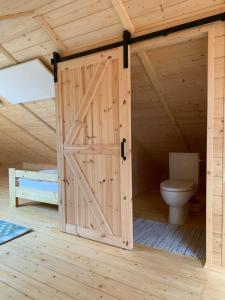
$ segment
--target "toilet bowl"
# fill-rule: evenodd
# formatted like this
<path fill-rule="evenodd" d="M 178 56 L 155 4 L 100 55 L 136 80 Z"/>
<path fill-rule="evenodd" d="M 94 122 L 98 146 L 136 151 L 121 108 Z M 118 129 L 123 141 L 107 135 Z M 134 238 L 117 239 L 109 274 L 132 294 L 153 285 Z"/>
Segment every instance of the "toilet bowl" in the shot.
<path fill-rule="evenodd" d="M 195 193 L 196 191 L 196 185 L 195 183 L 191 181 L 179 180 L 164 180 L 160 185 L 160 192 L 162 197 L 164 201 L 169 207 L 169 216 L 168 220 L 170 224 L 174 224 L 181 225 L 185 224 L 188 219 L 189 215 L 189 208 L 188 203 L 189 201 Z"/>
<path fill-rule="evenodd" d="M 199 153 L 169 153 L 169 179 L 161 182 L 160 187 L 160 192 L 162 197 L 164 201 L 169 207 L 169 215 L 168 220 L 170 224 L 174 224 L 181 225 L 185 224 L 188 219 L 189 215 L 189 207 L 188 202 L 194 195 L 197 191 L 198 184 L 199 168 Z"/>

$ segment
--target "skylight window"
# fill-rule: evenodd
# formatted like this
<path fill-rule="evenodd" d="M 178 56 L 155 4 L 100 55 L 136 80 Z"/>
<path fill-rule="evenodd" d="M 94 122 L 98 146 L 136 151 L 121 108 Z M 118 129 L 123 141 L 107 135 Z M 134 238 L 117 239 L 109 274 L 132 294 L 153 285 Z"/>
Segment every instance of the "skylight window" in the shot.
<path fill-rule="evenodd" d="M 55 92 L 53 76 L 51 72 L 47 68 L 39 59 L 35 59 L 24 63 L 19 64 L 0 70 L 0 97 L 2 97 L 8 101 L 13 104 L 22 103 L 38 100 L 49 99 L 55 97 Z"/>

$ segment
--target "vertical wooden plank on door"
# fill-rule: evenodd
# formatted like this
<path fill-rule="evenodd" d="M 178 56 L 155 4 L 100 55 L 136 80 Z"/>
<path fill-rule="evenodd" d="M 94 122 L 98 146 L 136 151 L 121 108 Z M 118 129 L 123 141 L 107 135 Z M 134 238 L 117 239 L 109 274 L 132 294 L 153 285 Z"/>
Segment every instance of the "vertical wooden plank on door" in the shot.
<path fill-rule="evenodd" d="M 119 69 L 119 83 L 120 81 L 119 90 L 119 113 L 120 135 L 120 142 L 124 139 L 126 140 L 125 145 L 125 149 L 126 161 L 121 156 L 120 171 L 121 205 L 122 223 L 121 225 L 123 242 L 126 246 L 126 248 L 133 248 L 133 236 L 129 233 L 133 231 L 133 216 L 131 219 L 130 215 L 132 215 L 132 188 L 131 149 L 131 88 L 130 65 L 131 62 L 130 57 L 130 45 L 129 48 L 129 59 L 128 68 L 123 68 L 123 59 L 120 60 Z M 120 47 L 120 57 L 123 57 L 123 51 Z"/>
<path fill-rule="evenodd" d="M 223 185 L 222 192 L 222 256 L 221 260 L 222 264 L 222 267 L 225 267 L 225 121 L 224 123 L 225 115 L 225 103 L 224 105 L 225 97 L 225 66 L 223 66 L 222 77 L 223 75 L 223 89 L 222 93 L 223 107 L 223 154 L 222 161 L 223 159 L 222 170 L 222 187 Z M 225 26 L 224 22 L 219 23 L 218 24 L 216 28 L 217 30 L 215 33 L 216 39 L 218 37 L 223 39 L 223 54 L 219 56 L 225 60 Z M 221 36 L 220 30 L 224 34 Z"/>
<path fill-rule="evenodd" d="M 84 92 L 83 88 L 82 71 L 81 69 L 77 69 L 75 73 L 74 71 L 75 78 L 74 95 L 74 111 L 73 109 L 74 119 L 77 111 L 78 111 L 82 97 L 83 97 Z M 80 202 L 81 196 L 81 192 L 77 184 L 76 183 L 75 178 L 73 178 L 74 197 L 75 205 L 75 224 L 76 222 L 78 223 L 80 222 L 80 218 L 81 200 Z M 79 137 L 78 139 L 78 144 L 79 142 Z"/>
<path fill-rule="evenodd" d="M 65 123 L 65 130 L 63 131 L 67 132 L 68 128 L 69 128 L 71 123 L 72 123 L 71 108 L 73 102 L 72 99 L 72 91 L 73 93 L 72 84 L 72 72 L 68 69 L 67 69 L 62 73 L 63 87 L 64 85 L 63 92 L 63 98 L 65 102 L 64 109 L 64 120 L 68 120 Z M 66 179 L 65 184 L 65 193 L 67 200 L 66 211 L 67 223 L 72 225 L 73 221 L 73 213 L 72 206 L 73 208 L 72 193 L 72 184 L 69 184 L 71 175 L 72 175 L 70 170 L 65 164 L 64 173 L 64 178 Z"/>
<path fill-rule="evenodd" d="M 130 75 L 130 68 L 123 69 L 123 52 L 122 47 L 60 64 L 61 77 L 58 85 L 61 90 L 61 104 L 58 122 L 60 123 L 63 139 L 60 135 L 59 159 L 64 171 L 60 181 L 64 195 L 62 220 L 63 228 L 66 232 L 81 236 L 131 250 L 133 246 L 132 214 L 131 149 Z M 120 142 L 125 137 L 127 146 L 126 161 L 120 157 Z M 70 74 L 65 83 L 62 79 L 65 74 Z M 83 90 L 81 94 L 81 85 Z M 67 90 L 69 85 L 69 93 Z"/>
<path fill-rule="evenodd" d="M 65 212 L 66 208 L 65 193 L 65 186 L 63 181 L 64 179 L 64 158 L 62 154 L 63 153 L 64 133 L 64 125 L 63 127 L 64 121 L 63 117 L 64 115 L 64 108 L 62 96 L 62 78 L 61 74 L 60 65 L 58 67 L 58 81 L 55 85 L 56 93 L 56 114 L 57 118 L 56 122 L 57 124 L 57 165 L 59 180 L 59 195 L 58 193 L 59 201 L 59 205 L 60 225 L 60 229 L 63 231 L 67 230 L 66 229 L 66 221 Z"/>
<path fill-rule="evenodd" d="M 105 113 L 107 116 L 106 121 L 106 143 L 108 144 L 112 144 L 113 142 L 113 133 L 112 112 L 112 88 L 111 84 L 112 68 L 112 60 L 108 67 L 108 71 L 105 78 L 106 82 L 106 98 Z M 105 179 L 106 179 L 105 186 L 105 197 L 106 201 L 105 205 L 106 211 L 106 216 L 112 229 L 113 229 L 112 216 L 113 211 L 112 210 L 113 205 L 112 200 L 112 193 L 111 186 L 112 184 L 111 179 L 112 169 L 111 165 L 112 157 L 111 155 L 105 155 L 106 174 Z"/>
<path fill-rule="evenodd" d="M 119 108 L 119 75 L 118 77 L 119 71 L 119 61 L 117 60 L 113 60 L 112 63 L 112 85 L 113 87 L 112 92 L 112 96 L 113 118 L 114 137 L 113 142 L 115 143 L 120 142 L 120 137 Z M 118 191 L 113 187 L 119 185 L 119 177 L 120 161 L 117 160 L 117 157 L 113 156 L 112 159 L 112 174 L 115 174 L 114 175 L 112 183 L 112 190 L 113 212 L 113 228 L 115 233 L 118 234 L 121 232 L 121 223 L 118 222 L 118 216 L 120 213 L 120 209 L 119 209 L 121 201 L 120 196 L 120 190 Z"/>

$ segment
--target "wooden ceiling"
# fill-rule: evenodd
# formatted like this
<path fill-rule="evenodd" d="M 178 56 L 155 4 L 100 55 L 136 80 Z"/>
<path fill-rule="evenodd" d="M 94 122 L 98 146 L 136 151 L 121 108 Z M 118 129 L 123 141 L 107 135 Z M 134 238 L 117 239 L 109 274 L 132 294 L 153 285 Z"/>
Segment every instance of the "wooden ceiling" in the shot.
<path fill-rule="evenodd" d="M 192 0 L 74 0 L 12 0 L 8 1 L 0 0 L 0 68 L 35 58 L 39 58 L 50 68 L 50 61 L 53 51 L 58 51 L 63 55 L 121 39 L 123 29 L 129 29 L 134 36 L 145 32 L 159 29 L 225 11 L 225 0 L 200 0 L 196 1 Z M 9 161 L 23 161 L 56 162 L 55 145 L 55 123 L 54 100 L 47 100 L 39 102 L 0 109 L 0 135 L 1 139 L 0 154 L 0 162 Z M 178 114 L 173 106 L 173 94 L 169 95 L 168 86 L 164 79 L 162 82 L 166 97 L 170 97 L 170 104 L 179 129 L 175 129 L 175 135 L 184 135 L 186 140 L 190 127 L 180 122 L 182 113 L 181 109 Z M 152 104 L 162 118 L 167 117 L 165 110 L 160 109 L 157 97 L 146 75 L 143 82 L 148 82 L 147 93 L 152 100 Z M 134 58 L 135 63 L 141 72 L 140 59 Z M 153 52 L 147 54 L 151 59 L 158 54 Z M 160 68 L 157 76 L 163 76 L 164 70 Z M 154 68 L 158 68 L 162 64 L 159 62 Z M 172 121 L 169 117 L 168 123 Z M 15 148 L 18 153 L 15 155 Z"/>
<path fill-rule="evenodd" d="M 205 160 L 206 150 L 207 101 L 207 38 L 190 41 L 184 43 L 152 50 L 133 56 L 132 61 L 132 131 L 135 136 L 150 155 L 153 161 L 163 170 L 167 170 L 168 166 L 168 152 L 196 152 L 200 153 L 201 158 Z"/>
<path fill-rule="evenodd" d="M 1 0 L 0 3 L 0 68 L 7 66 L 13 63 L 25 61 L 34 58 L 39 57 L 48 65 L 50 65 L 50 58 L 55 50 L 64 53 L 75 51 L 98 44 L 103 44 L 108 41 L 121 39 L 122 31 L 126 28 L 132 31 L 134 36 L 141 32 L 154 30 L 190 20 L 218 12 L 225 11 L 225 0 L 198 0 L 197 3 L 193 0 L 156 0 L 152 1 L 146 0 L 51 0 L 34 0 L 30 1 L 20 0 L 13 0 L 7 1 Z M 22 13 L 20 18 L 18 13 Z M 26 11 L 28 15 L 24 14 Z"/>
<path fill-rule="evenodd" d="M 29 162 L 41 164 L 56 164 L 56 136 L 55 113 L 55 103 L 54 99 L 49 99 L 30 103 L 6 106 L 0 107 L 0 165 L 11 165 L 23 162 Z"/>

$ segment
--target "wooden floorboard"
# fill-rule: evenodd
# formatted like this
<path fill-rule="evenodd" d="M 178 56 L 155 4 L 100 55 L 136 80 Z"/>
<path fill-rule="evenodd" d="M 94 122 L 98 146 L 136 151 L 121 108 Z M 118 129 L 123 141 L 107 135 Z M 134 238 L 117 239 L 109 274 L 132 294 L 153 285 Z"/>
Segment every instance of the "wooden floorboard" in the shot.
<path fill-rule="evenodd" d="M 202 261 L 136 245 L 133 251 L 124 250 L 84 239 L 59 232 L 58 227 L 58 212 L 56 207 L 36 204 L 25 205 L 15 209 L 8 206 L 7 177 L 0 177 L 0 218 L 33 228 L 33 232 L 1 246 L 0 257 L 0 299 L 38 299 L 42 300 L 49 299 L 74 299 L 81 300 L 86 299 L 90 300 L 97 299 L 119 299 L 123 300 L 142 299 L 225 299 L 225 275 L 204 269 Z"/>

